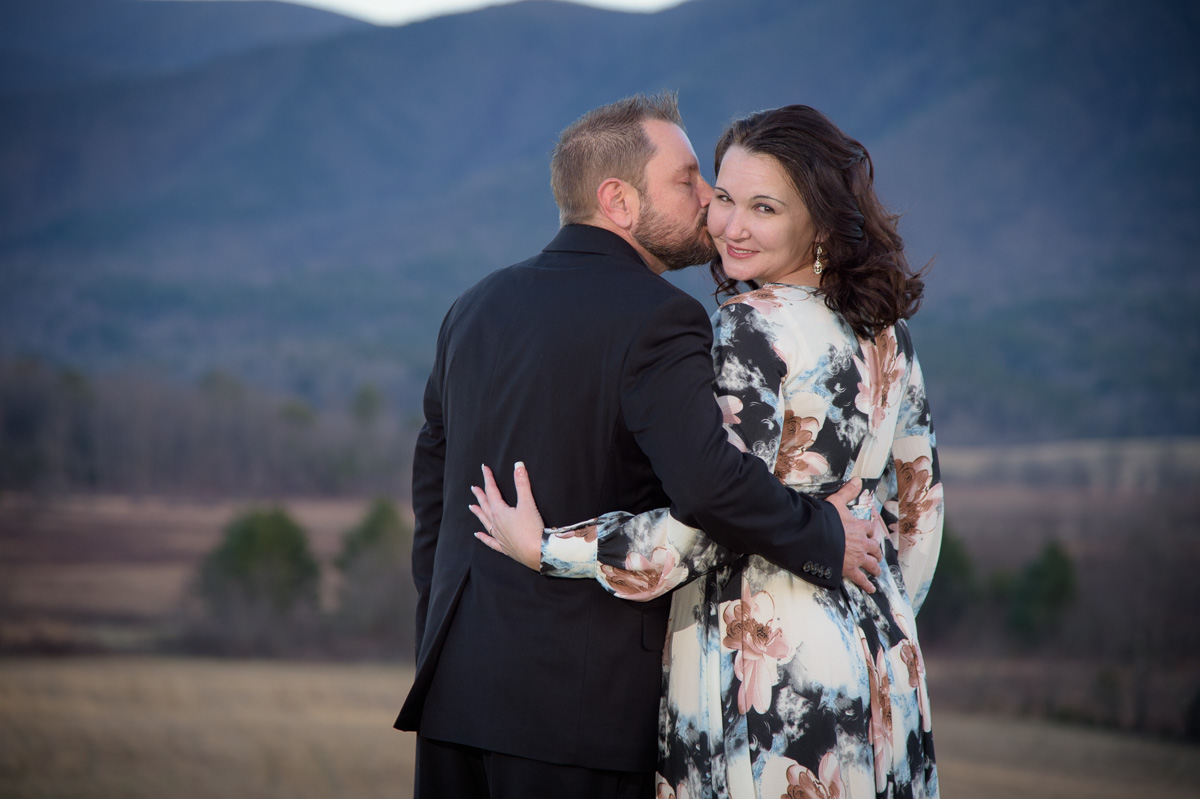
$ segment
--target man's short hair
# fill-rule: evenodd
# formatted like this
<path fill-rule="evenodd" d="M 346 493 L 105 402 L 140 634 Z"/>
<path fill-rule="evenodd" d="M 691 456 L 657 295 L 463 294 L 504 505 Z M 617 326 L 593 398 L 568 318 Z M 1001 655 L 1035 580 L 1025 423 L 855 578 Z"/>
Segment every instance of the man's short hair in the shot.
<path fill-rule="evenodd" d="M 629 182 L 641 193 L 645 192 L 644 179 L 645 168 L 655 150 L 642 125 L 646 120 L 655 119 L 683 127 L 675 91 L 664 91 L 654 95 L 638 94 L 589 111 L 560 133 L 551 158 L 551 184 L 560 215 L 560 225 L 583 223 L 597 211 L 596 191 L 602 181 L 613 177 Z"/>

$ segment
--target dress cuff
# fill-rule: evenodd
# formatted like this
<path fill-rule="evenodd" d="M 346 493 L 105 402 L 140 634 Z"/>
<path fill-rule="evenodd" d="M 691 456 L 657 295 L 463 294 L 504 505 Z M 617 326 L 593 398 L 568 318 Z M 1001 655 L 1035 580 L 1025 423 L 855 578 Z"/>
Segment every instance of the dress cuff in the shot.
<path fill-rule="evenodd" d="M 596 578 L 598 574 L 598 519 L 593 519 L 570 526 L 558 528 L 546 528 L 543 532 L 540 570 L 543 575 L 567 578 Z"/>

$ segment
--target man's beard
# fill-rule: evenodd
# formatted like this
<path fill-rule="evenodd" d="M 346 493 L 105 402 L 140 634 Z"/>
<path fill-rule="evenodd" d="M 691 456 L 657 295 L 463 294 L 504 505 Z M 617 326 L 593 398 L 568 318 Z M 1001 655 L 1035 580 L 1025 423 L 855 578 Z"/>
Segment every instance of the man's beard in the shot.
<path fill-rule="evenodd" d="M 668 271 L 678 270 L 708 262 L 717 257 L 717 251 L 707 231 L 704 216 L 695 228 L 673 226 L 648 203 L 643 206 L 638 223 L 632 231 L 633 238 L 648 252 L 660 261 Z"/>

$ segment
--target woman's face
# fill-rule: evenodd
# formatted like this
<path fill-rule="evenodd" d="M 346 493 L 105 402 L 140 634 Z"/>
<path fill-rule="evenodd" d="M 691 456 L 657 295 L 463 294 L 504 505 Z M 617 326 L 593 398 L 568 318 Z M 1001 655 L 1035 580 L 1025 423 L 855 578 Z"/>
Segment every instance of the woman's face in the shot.
<path fill-rule="evenodd" d="M 819 286 L 819 278 L 812 270 L 815 253 L 816 232 L 808 210 L 776 160 L 770 156 L 754 154 L 735 146 L 727 151 L 721 163 L 707 217 L 709 232 L 715 241 L 726 275 L 741 281 L 778 282 Z"/>

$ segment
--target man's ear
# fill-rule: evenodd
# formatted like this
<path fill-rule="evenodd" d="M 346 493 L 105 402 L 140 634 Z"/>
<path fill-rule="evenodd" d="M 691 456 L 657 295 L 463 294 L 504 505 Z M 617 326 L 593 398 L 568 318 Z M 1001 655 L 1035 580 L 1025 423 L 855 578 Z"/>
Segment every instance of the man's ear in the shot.
<path fill-rule="evenodd" d="M 631 230 L 638 218 L 640 210 L 640 197 L 636 189 L 630 184 L 618 178 L 608 178 L 601 183 L 597 190 L 597 198 L 600 214 L 619 228 L 626 230 Z"/>

